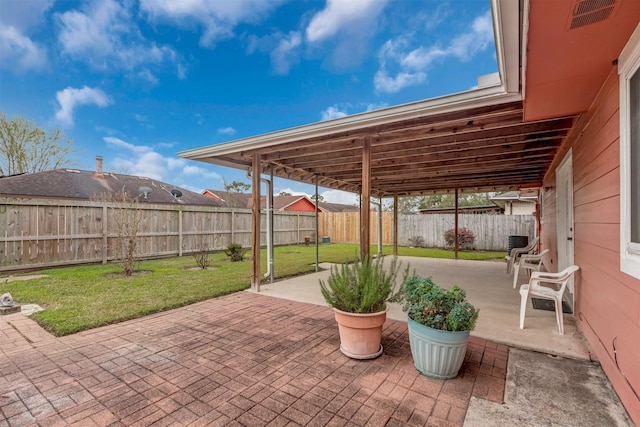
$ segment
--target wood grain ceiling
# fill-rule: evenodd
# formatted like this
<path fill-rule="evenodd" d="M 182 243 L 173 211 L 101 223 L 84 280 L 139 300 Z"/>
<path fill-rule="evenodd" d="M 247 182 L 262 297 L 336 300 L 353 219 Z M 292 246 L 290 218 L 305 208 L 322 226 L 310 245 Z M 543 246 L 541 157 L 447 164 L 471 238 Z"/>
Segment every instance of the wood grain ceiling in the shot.
<path fill-rule="evenodd" d="M 275 176 L 314 184 L 317 175 L 319 186 L 355 192 L 360 192 L 362 184 L 363 141 L 369 139 L 371 147 L 371 195 L 386 197 L 395 193 L 401 196 L 448 192 L 457 189 L 467 192 L 484 191 L 503 191 L 521 188 L 541 186 L 543 177 L 576 117 L 570 117 L 523 123 L 523 103 L 519 101 L 398 121 L 376 126 L 367 126 L 348 132 L 339 132 L 321 137 L 303 139 L 249 151 L 238 152 L 218 158 L 223 162 L 235 164 L 239 167 L 250 167 L 253 154 L 260 153 L 263 173 L 268 174 L 272 165 Z M 207 159 L 213 164 L 217 159 Z"/>

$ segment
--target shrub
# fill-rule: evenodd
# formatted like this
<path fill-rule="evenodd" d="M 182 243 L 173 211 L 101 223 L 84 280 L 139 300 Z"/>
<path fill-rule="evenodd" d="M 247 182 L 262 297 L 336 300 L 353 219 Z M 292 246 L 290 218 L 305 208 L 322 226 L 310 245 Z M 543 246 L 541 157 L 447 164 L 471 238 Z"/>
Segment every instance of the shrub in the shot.
<path fill-rule="evenodd" d="M 458 238 L 459 248 L 466 250 L 472 250 L 474 247 L 475 236 L 473 232 L 466 228 L 462 228 L 458 230 Z M 444 236 L 446 243 L 448 247 L 454 247 L 455 243 L 455 229 L 451 229 L 446 231 Z"/>
<path fill-rule="evenodd" d="M 210 263 L 209 252 L 209 247 L 207 243 L 203 243 L 196 248 L 196 252 L 193 253 L 193 256 L 196 262 L 201 269 L 207 269 Z"/>
<path fill-rule="evenodd" d="M 342 311 L 353 313 L 377 313 L 385 310 L 387 301 L 394 299 L 396 296 L 394 292 L 396 285 L 396 278 L 400 267 L 395 257 L 391 263 L 388 270 L 384 268 L 382 258 L 377 258 L 374 262 L 371 257 L 367 255 L 362 262 L 356 258 L 354 264 L 343 264 L 339 267 L 333 265 L 326 283 L 320 279 L 321 291 L 326 301 L 330 306 Z M 404 274 L 406 278 L 409 266 Z"/>
<path fill-rule="evenodd" d="M 244 255 L 247 250 L 243 248 L 241 244 L 232 242 L 227 247 L 224 251 L 227 256 L 229 256 L 232 262 L 243 261 L 244 259 Z"/>
<path fill-rule="evenodd" d="M 465 299 L 466 295 L 465 291 L 456 285 L 446 290 L 435 284 L 431 279 L 414 275 L 404 280 L 400 293 L 401 297 L 396 299 L 403 302 L 403 309 L 411 319 L 420 324 L 436 329 L 446 331 L 463 331 L 472 330 L 475 326 L 479 311 Z"/>

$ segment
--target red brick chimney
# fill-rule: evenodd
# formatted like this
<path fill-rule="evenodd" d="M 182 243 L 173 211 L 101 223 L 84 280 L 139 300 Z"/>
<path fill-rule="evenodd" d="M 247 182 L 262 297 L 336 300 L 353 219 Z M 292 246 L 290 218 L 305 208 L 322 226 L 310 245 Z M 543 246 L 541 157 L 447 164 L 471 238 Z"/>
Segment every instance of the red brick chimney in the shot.
<path fill-rule="evenodd" d="M 94 176 L 100 178 L 104 178 L 103 169 L 103 157 L 101 156 L 96 156 L 96 168 Z"/>

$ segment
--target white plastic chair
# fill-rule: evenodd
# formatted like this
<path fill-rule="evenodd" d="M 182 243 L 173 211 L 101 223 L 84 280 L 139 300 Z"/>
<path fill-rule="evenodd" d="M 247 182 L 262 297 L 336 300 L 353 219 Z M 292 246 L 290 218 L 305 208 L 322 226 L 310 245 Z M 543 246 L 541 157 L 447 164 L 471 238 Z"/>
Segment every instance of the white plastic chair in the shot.
<path fill-rule="evenodd" d="M 512 248 L 510 254 L 504 258 L 507 260 L 507 273 L 512 275 L 514 263 L 518 261 L 519 257 L 524 254 L 530 254 L 534 252 L 537 246 L 538 240 L 539 242 L 539 237 L 535 237 L 526 247 L 516 248 Z"/>
<path fill-rule="evenodd" d="M 518 261 L 514 263 L 513 270 L 514 268 L 513 275 L 514 275 L 513 282 L 513 289 L 516 289 L 520 269 L 525 269 L 530 273 L 534 271 L 540 271 L 543 265 L 543 258 L 549 251 L 549 249 L 545 249 L 545 250 L 536 255 L 528 254 L 521 255 Z"/>
<path fill-rule="evenodd" d="M 555 306 L 556 318 L 560 335 L 564 335 L 562 301 L 563 295 L 568 282 L 571 277 L 580 267 L 573 265 L 558 273 L 538 272 L 533 272 L 530 279 L 529 284 L 523 284 L 520 288 L 521 299 L 520 320 L 520 328 L 524 329 L 525 314 L 528 300 L 530 296 L 536 296 L 541 298 L 554 300 Z"/>

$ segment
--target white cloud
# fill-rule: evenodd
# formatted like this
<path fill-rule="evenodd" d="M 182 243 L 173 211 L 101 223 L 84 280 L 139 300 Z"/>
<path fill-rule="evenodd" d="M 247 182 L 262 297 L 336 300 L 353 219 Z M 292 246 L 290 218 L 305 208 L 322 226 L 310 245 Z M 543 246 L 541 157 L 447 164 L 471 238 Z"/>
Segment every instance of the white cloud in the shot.
<path fill-rule="evenodd" d="M 126 157 L 128 158 L 116 157 L 113 162 L 117 169 L 129 171 L 132 175 L 147 177 L 157 180 L 163 181 L 166 170 L 165 164 L 163 156 L 156 152 L 152 151 L 148 151 L 136 158 Z"/>
<path fill-rule="evenodd" d="M 155 146 L 164 147 L 168 143 L 159 143 L 152 146 L 146 145 L 136 145 L 119 138 L 111 137 L 103 137 L 111 151 L 115 153 L 115 157 L 111 163 L 114 170 L 124 170 L 133 175 L 148 177 L 175 185 L 179 181 L 194 182 L 209 180 L 222 180 L 218 173 L 196 165 L 181 158 L 170 156 L 164 156 L 156 151 Z M 183 188 L 196 188 L 192 185 L 179 185 Z"/>
<path fill-rule="evenodd" d="M 312 17 L 305 31 L 305 39 L 309 43 L 310 52 L 315 52 L 323 60 L 323 64 L 327 67 L 342 70 L 352 68 L 360 64 L 370 50 L 370 42 L 378 28 L 378 19 L 388 0 L 327 0 L 326 7 Z"/>
<path fill-rule="evenodd" d="M 321 115 L 321 119 L 322 121 L 334 119 L 347 116 L 348 115 L 345 111 L 340 111 L 337 105 L 334 105 L 329 107 L 323 111 L 322 111 Z"/>
<path fill-rule="evenodd" d="M 249 42 L 247 47 L 247 51 L 250 55 L 256 51 L 265 53 L 269 53 L 272 67 L 274 74 L 279 75 L 284 75 L 288 74 L 291 67 L 299 61 L 302 39 L 301 33 L 295 31 L 291 31 L 287 34 L 278 32 L 262 37 L 257 37 L 253 36 L 248 38 Z"/>
<path fill-rule="evenodd" d="M 374 85 L 376 92 L 395 93 L 407 87 L 417 85 L 425 82 L 427 77 L 426 71 L 437 61 L 442 61 L 449 57 L 454 57 L 461 61 L 470 61 L 476 53 L 487 49 L 493 42 L 493 27 L 490 10 L 473 20 L 469 30 L 455 36 L 444 47 L 437 43 L 431 46 L 422 46 L 408 51 L 409 40 L 405 35 L 392 40 L 388 40 L 381 48 L 378 56 L 380 67 L 374 77 Z"/>
<path fill-rule="evenodd" d="M 385 71 L 381 70 L 374 75 L 374 85 L 377 92 L 393 93 L 397 92 L 406 87 L 416 85 L 422 83 L 426 80 L 426 73 L 421 72 L 417 73 L 400 72 L 394 77 L 389 76 Z"/>
<path fill-rule="evenodd" d="M 112 0 L 103 0 L 87 4 L 80 10 L 72 10 L 56 15 L 59 29 L 58 40 L 62 48 L 63 53 L 74 59 L 84 61 L 96 69 L 103 71 L 118 69 L 132 71 L 137 70 L 134 75 L 145 80 L 157 85 L 157 77 L 149 70 L 149 66 L 159 67 L 165 64 L 176 64 L 180 69 L 177 53 L 171 48 L 167 46 L 158 46 L 155 42 L 145 39 L 133 18 L 129 3 L 120 4 Z"/>
<path fill-rule="evenodd" d="M 375 18 L 383 8 L 386 2 L 381 0 L 327 0 L 326 8 L 314 15 L 309 24 L 306 30 L 306 37 L 309 42 L 317 42 L 331 37 L 342 31 L 347 30 L 355 24 L 359 24 L 365 21 L 370 21 L 371 18 Z"/>
<path fill-rule="evenodd" d="M 384 102 L 379 102 L 377 103 L 367 104 L 366 107 L 366 111 L 372 111 L 382 109 L 388 107 L 388 103 Z"/>
<path fill-rule="evenodd" d="M 286 193 L 290 194 L 294 196 L 305 196 L 310 198 L 312 196 L 303 191 L 294 190 L 290 188 L 280 188 L 278 189 L 274 189 L 274 195 L 277 195 L 283 192 Z"/>
<path fill-rule="evenodd" d="M 148 15 L 150 21 L 165 21 L 175 23 L 185 28 L 201 27 L 203 31 L 200 40 L 200 45 L 206 47 L 212 47 L 216 41 L 232 37 L 234 28 L 241 23 L 256 23 L 265 17 L 280 4 L 281 0 L 262 1 L 248 0 L 220 1 L 202 0 L 177 1 L 173 0 L 141 0 L 140 5 L 140 10 Z"/>
<path fill-rule="evenodd" d="M 44 46 L 33 41 L 28 34 L 33 27 L 38 27 L 43 21 L 46 14 L 53 4 L 53 0 L 39 1 L 26 1 L 6 1 L 2 3 L 2 10 L 0 14 L 0 67 L 16 72 L 23 72 L 29 70 L 38 70 L 44 68 L 47 62 L 47 51 Z"/>
<path fill-rule="evenodd" d="M 298 48 L 301 44 L 302 39 L 299 32 L 290 32 L 288 36 L 283 37 L 279 42 L 277 46 L 271 53 L 270 58 L 275 74 L 282 75 L 287 75 L 293 62 L 297 61 L 298 57 L 297 52 Z"/>
<path fill-rule="evenodd" d="M 346 192 L 338 190 L 330 190 L 320 193 L 325 202 L 332 203 L 336 203 L 350 205 L 357 205 L 358 201 L 357 195 L 353 193 Z"/>
<path fill-rule="evenodd" d="M 232 127 L 225 127 L 221 128 L 218 128 L 217 131 L 218 134 L 230 135 L 234 135 L 237 131 Z"/>
<path fill-rule="evenodd" d="M 171 158 L 167 158 L 167 165 L 169 169 L 182 169 L 186 164 L 187 163 L 185 159 L 181 158 L 177 158 L 169 157 Z"/>
<path fill-rule="evenodd" d="M 215 179 L 219 180 L 222 178 L 217 173 L 210 171 L 198 166 L 191 165 L 187 165 L 183 167 L 182 172 L 184 175 L 191 176 L 196 176 L 202 178 Z"/>
<path fill-rule="evenodd" d="M 15 27 L 0 25 L 0 63 L 3 68 L 21 72 L 33 69 L 35 70 L 44 68 L 47 62 L 47 54 L 46 49 L 18 31 Z"/>
<path fill-rule="evenodd" d="M 119 138 L 113 137 L 103 137 L 103 140 L 112 148 L 122 148 L 130 151 L 136 154 L 142 154 L 147 153 L 153 151 L 153 148 L 145 145 L 139 146 L 129 143 Z"/>
<path fill-rule="evenodd" d="M 56 98 L 61 108 L 55 114 L 56 119 L 65 125 L 70 126 L 74 125 L 74 120 L 73 115 L 76 107 L 86 105 L 95 105 L 99 107 L 105 107 L 113 103 L 112 99 L 100 89 L 85 86 L 81 88 L 68 87 L 56 93 Z"/>

